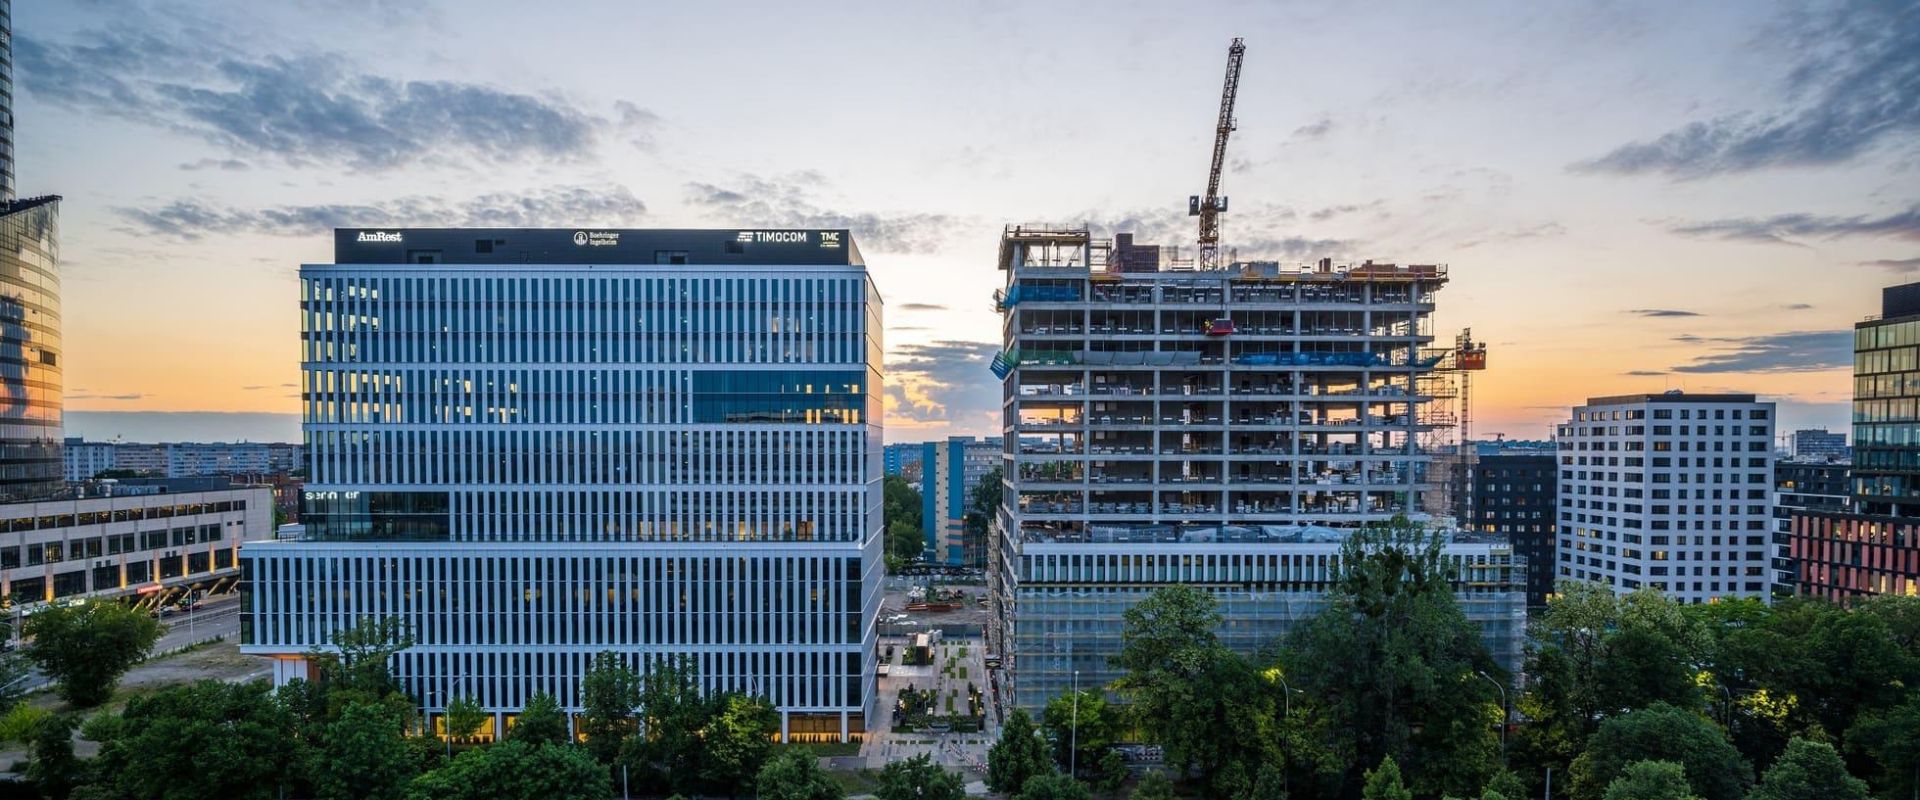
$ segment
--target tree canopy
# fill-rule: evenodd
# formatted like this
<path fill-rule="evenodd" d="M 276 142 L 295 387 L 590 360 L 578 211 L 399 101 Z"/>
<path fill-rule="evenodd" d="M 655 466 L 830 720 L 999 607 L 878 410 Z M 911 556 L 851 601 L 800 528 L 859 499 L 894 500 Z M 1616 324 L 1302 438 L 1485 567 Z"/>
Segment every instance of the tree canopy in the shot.
<path fill-rule="evenodd" d="M 68 606 L 49 606 L 28 617 L 23 628 L 26 637 L 32 640 L 24 656 L 56 681 L 62 699 L 77 707 L 94 707 L 109 699 L 119 678 L 148 655 L 163 630 L 160 624 L 142 612 L 113 601 L 91 601 Z"/>

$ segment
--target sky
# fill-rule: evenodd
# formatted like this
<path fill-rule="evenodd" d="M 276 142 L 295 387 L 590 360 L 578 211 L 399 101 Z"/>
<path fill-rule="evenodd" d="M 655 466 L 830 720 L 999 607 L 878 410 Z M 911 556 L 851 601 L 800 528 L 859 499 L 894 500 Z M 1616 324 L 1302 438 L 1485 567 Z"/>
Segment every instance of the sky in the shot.
<path fill-rule="evenodd" d="M 1920 2 L 1232 2 L 701 4 L 375 0 L 68 0 L 15 5 L 17 177 L 22 195 L 60 193 L 68 435 L 128 439 L 297 439 L 297 265 L 329 262 L 332 226 L 851 227 L 885 300 L 889 442 L 997 431 L 995 252 L 1004 224 L 1047 221 L 1192 247 L 1185 198 L 1204 189 L 1228 41 L 1244 36 L 1247 48 L 1223 192 L 1233 198 L 1222 241 L 1244 259 L 1441 262 L 1451 269 L 1434 325 L 1443 342 L 1465 326 L 1490 347 L 1489 369 L 1473 378 L 1475 434 L 1540 439 L 1584 397 L 1671 389 L 1754 392 L 1781 404 L 1780 428 L 1847 427 L 1851 325 L 1878 311 L 1879 288 L 1920 276 Z"/>

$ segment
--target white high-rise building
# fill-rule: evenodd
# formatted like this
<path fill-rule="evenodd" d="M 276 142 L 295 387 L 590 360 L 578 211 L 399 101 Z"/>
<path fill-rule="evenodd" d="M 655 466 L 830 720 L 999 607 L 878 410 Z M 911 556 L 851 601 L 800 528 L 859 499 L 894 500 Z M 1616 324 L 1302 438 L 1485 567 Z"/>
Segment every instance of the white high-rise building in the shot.
<path fill-rule="evenodd" d="M 1674 392 L 1590 398 L 1559 430 L 1558 577 L 1601 583 L 1623 593 L 1649 585 L 1682 602 L 1697 603 L 1725 597 L 1768 597 L 1771 591 L 1770 553 L 1775 405 L 1748 394 L 1690 394 Z"/>
<path fill-rule="evenodd" d="M 577 711 L 580 682 L 596 653 L 613 650 L 641 671 L 669 657 L 691 657 L 705 686 L 768 695 L 792 741 L 858 739 L 874 706 L 874 623 L 881 597 L 881 303 L 857 249 L 845 230 L 337 230 L 335 263 L 301 267 L 304 419 L 309 471 L 303 540 L 249 544 L 242 554 L 250 584 L 243 652 L 275 656 L 279 682 L 308 674 L 307 652 L 364 618 L 398 617 L 416 640 L 393 664 L 405 688 L 437 715 L 452 697 L 472 697 L 503 722 L 539 690 Z"/>

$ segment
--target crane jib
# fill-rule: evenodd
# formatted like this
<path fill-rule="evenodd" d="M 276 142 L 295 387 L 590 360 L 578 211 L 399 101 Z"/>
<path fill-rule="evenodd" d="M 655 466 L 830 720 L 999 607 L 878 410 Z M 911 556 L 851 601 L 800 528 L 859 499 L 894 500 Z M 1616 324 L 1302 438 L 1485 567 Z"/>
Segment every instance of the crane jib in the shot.
<path fill-rule="evenodd" d="M 1216 130 L 1216 135 L 1205 196 L 1191 196 L 1189 205 L 1190 215 L 1199 216 L 1199 267 L 1203 269 L 1218 267 L 1219 214 L 1227 210 L 1227 198 L 1219 195 L 1227 142 L 1230 135 L 1238 126 L 1233 114 L 1242 62 L 1245 49 L 1242 39 L 1234 38 L 1229 48 L 1227 67 Z"/>

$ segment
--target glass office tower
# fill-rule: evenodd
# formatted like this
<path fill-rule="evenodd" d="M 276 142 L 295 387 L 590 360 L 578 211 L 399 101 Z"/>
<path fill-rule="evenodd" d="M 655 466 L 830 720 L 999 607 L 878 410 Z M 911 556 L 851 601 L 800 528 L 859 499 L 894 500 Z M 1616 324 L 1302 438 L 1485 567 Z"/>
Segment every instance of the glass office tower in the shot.
<path fill-rule="evenodd" d="M 1920 282 L 1883 288 L 1882 314 L 1854 325 L 1853 459 L 1850 477 L 1852 511 L 1807 510 L 1792 513 L 1784 569 L 1796 574 L 1796 593 L 1845 603 L 1876 594 L 1920 595 Z"/>
<path fill-rule="evenodd" d="M 0 0 L 0 503 L 50 499 L 60 494 L 64 488 L 61 444 L 63 440 L 59 281 L 58 272 L 58 195 L 16 199 L 13 148 L 11 14 L 11 0 Z"/>
<path fill-rule="evenodd" d="M 409 229 L 337 231 L 335 263 L 302 267 L 304 418 L 310 472 L 303 539 L 248 547 L 242 554 L 251 581 L 243 651 L 276 657 L 280 682 L 307 674 L 307 651 L 362 618 L 398 617 L 417 641 L 393 665 L 406 688 L 435 715 L 454 697 L 471 697 L 496 713 L 496 731 L 538 690 L 578 711 L 579 684 L 595 654 L 611 650 L 642 671 L 670 656 L 692 658 L 705 686 L 767 695 L 781 710 L 784 734 L 793 740 L 858 739 L 873 705 L 875 625 L 881 591 L 881 303 L 857 250 L 845 231 Z"/>

